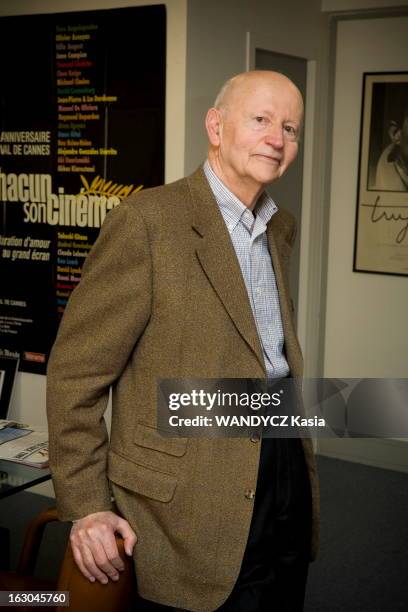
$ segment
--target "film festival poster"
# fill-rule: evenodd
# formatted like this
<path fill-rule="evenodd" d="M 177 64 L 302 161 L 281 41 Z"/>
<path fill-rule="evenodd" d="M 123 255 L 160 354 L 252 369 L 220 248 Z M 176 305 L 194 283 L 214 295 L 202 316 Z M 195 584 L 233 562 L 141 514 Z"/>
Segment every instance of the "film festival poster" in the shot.
<path fill-rule="evenodd" d="M 399 275 L 408 275 L 408 72 L 392 72 L 388 73 L 364 73 L 363 78 L 363 90 L 357 208 L 354 259 L 354 271 Z"/>
<path fill-rule="evenodd" d="M 44 374 L 49 353 L 69 296 L 80 279 L 83 262 L 97 237 L 105 216 L 130 193 L 164 183 L 164 130 L 165 106 L 166 16 L 164 4 L 142 7 L 0 18 L 0 54 L 3 58 L 0 94 L 0 259 L 1 269 L 0 302 L 0 356 L 20 357 L 20 370 Z"/>

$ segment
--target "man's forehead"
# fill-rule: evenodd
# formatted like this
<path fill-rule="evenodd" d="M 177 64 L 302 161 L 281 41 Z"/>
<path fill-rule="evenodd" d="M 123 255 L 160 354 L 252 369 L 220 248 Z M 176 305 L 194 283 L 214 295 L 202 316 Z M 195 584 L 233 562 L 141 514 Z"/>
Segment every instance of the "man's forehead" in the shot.
<path fill-rule="evenodd" d="M 300 119 L 303 113 L 303 105 L 302 98 L 294 87 L 286 86 L 276 87 L 272 84 L 265 81 L 259 81 L 239 88 L 237 88 L 227 104 L 231 109 L 235 108 L 239 110 L 250 112 L 252 110 L 268 113 L 284 108 L 289 114 Z"/>
<path fill-rule="evenodd" d="M 225 100 L 226 104 L 246 100 L 255 100 L 262 97 L 269 98 L 278 98 L 283 96 L 285 99 L 292 100 L 296 103 L 302 104 L 302 98 L 298 89 L 289 79 L 276 77 L 273 72 L 268 75 L 264 75 L 260 76 L 256 75 L 238 79 L 232 83 Z"/>

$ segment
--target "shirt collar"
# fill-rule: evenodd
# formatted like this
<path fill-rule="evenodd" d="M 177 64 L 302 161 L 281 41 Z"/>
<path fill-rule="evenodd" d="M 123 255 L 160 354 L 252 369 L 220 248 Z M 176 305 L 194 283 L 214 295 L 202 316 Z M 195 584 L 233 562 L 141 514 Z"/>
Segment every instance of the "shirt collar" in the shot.
<path fill-rule="evenodd" d="M 230 233 L 234 230 L 237 224 L 241 221 L 247 228 L 250 233 L 254 223 L 254 216 L 253 212 L 239 200 L 239 198 L 232 193 L 215 173 L 207 159 L 203 165 L 203 169 L 210 186 Z M 254 209 L 258 218 L 266 225 L 277 211 L 278 207 L 271 197 L 264 191 L 259 197 Z"/>

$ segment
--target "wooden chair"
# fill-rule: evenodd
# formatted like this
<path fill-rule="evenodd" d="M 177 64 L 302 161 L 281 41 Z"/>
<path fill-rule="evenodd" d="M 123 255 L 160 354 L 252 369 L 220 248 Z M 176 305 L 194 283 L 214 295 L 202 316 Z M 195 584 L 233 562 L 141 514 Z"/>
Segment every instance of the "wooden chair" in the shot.
<path fill-rule="evenodd" d="M 105 585 L 98 582 L 91 583 L 81 574 L 74 560 L 71 547 L 69 541 L 66 549 L 56 588 L 59 591 L 68 591 L 70 595 L 70 609 L 76 612 L 132 612 L 132 599 L 136 597 L 136 586 L 133 563 L 132 559 L 127 556 L 124 550 L 124 543 L 122 538 L 116 537 L 119 554 L 124 561 L 125 569 L 120 574 L 119 582 L 110 581 Z"/>
<path fill-rule="evenodd" d="M 132 601 L 136 596 L 136 591 L 133 561 L 125 554 L 122 537 L 116 538 L 120 556 L 124 560 L 125 570 L 120 573 L 120 578 L 118 582 L 109 581 L 105 586 L 98 582 L 90 583 L 81 573 L 75 564 L 69 540 L 67 546 L 57 582 L 37 578 L 33 575 L 36 561 L 44 530 L 47 524 L 58 520 L 56 509 L 51 509 L 42 512 L 32 520 L 28 527 L 16 571 L 0 571 L 0 590 L 19 591 L 31 591 L 35 590 L 50 591 L 69 591 L 70 603 L 69 607 L 56 606 L 56 610 L 71 610 L 75 612 L 130 612 L 132 608 Z M 19 610 L 31 612 L 33 607 L 20 606 Z"/>

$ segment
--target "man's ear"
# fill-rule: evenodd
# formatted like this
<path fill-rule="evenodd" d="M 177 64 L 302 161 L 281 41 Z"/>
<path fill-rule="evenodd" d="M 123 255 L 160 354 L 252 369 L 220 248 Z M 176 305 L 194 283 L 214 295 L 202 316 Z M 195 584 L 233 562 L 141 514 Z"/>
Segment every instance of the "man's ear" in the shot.
<path fill-rule="evenodd" d="M 222 118 L 221 113 L 218 109 L 214 108 L 210 108 L 207 113 L 205 123 L 209 141 L 212 146 L 220 146 L 220 139 L 222 128 Z"/>
<path fill-rule="evenodd" d="M 392 121 L 390 123 L 389 131 L 388 129 L 388 134 L 391 140 L 394 145 L 398 145 L 400 144 L 401 134 L 401 129 L 397 123 L 398 122 Z"/>

